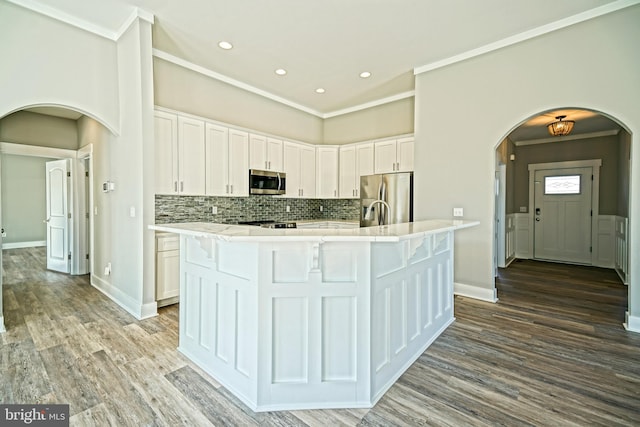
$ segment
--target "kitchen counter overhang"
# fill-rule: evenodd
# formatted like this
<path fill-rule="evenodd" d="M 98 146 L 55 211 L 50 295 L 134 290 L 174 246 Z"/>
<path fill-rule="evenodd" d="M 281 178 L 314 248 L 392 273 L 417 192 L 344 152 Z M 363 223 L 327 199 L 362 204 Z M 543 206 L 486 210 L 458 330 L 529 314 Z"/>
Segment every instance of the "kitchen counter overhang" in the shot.
<path fill-rule="evenodd" d="M 359 229 L 274 230 L 255 227 L 200 223 L 155 225 L 153 229 L 181 234 L 179 350 L 207 372 L 255 411 L 333 408 L 367 408 L 372 406 L 453 321 L 453 232 L 479 224 L 472 221 L 433 220 Z"/>

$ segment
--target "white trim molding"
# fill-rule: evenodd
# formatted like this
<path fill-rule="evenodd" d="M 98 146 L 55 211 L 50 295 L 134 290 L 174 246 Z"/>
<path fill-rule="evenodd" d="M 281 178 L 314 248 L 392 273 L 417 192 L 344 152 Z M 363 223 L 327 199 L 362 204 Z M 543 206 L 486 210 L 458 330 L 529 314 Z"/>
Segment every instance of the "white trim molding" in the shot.
<path fill-rule="evenodd" d="M 155 302 L 148 304 L 141 304 L 133 298 L 126 294 L 110 283 L 91 273 L 91 285 L 129 313 L 138 320 L 142 320 L 157 315 L 157 307 Z"/>
<path fill-rule="evenodd" d="M 485 45 L 459 54 L 415 68 L 414 69 L 414 75 L 420 74 L 431 71 L 491 52 L 535 38 L 539 36 L 608 14 L 629 7 L 640 4 L 640 0 L 618 0 L 556 21 Z"/>
<path fill-rule="evenodd" d="M 628 331 L 633 332 L 640 333 L 640 317 L 635 316 L 631 316 L 628 311 L 627 311 L 625 315 L 625 321 L 623 324 L 624 328 Z"/>
<path fill-rule="evenodd" d="M 2 316 L 0 316 L 0 333 L 2 333 L 6 332 L 6 329 L 4 323 L 4 317 Z"/>
<path fill-rule="evenodd" d="M 4 154 L 13 155 L 27 156 L 44 157 L 56 159 L 75 159 L 77 155 L 75 150 L 39 146 L 5 142 L 0 142 L 0 152 Z"/>
<path fill-rule="evenodd" d="M 9 249 L 29 248 L 34 247 L 41 247 L 46 246 L 46 240 L 42 240 L 44 241 L 31 241 L 25 242 L 3 243 L 2 245 L 2 250 Z"/>
<path fill-rule="evenodd" d="M 497 289 L 495 287 L 491 289 L 483 288 L 467 284 L 460 283 L 454 282 L 454 295 L 456 295 L 470 298 L 484 301 L 494 303 L 498 301 L 497 293 Z"/>

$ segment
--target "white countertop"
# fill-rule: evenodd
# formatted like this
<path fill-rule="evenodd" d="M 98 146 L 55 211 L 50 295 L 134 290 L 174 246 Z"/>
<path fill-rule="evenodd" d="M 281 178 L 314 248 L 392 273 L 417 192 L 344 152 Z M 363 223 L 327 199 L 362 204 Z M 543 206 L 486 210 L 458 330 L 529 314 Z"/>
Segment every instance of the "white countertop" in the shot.
<path fill-rule="evenodd" d="M 350 229 L 272 229 L 253 226 L 222 224 L 199 222 L 149 225 L 149 229 L 193 236 L 217 238 L 221 240 L 239 242 L 299 241 L 359 241 L 382 242 L 394 242 L 440 232 L 468 228 L 478 225 L 479 221 L 449 220 L 429 220 L 398 224 Z"/>

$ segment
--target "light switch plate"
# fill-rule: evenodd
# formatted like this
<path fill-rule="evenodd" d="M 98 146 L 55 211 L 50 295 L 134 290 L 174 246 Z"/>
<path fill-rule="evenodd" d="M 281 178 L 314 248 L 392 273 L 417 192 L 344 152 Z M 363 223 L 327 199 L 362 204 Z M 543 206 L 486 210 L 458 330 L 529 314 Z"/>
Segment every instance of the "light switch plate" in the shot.
<path fill-rule="evenodd" d="M 211 214 L 212 212 L 212 214 L 216 214 L 218 213 L 218 209 L 217 206 L 212 206 Z"/>
<path fill-rule="evenodd" d="M 462 217 L 463 215 L 463 208 L 453 208 L 453 216 L 456 217 Z"/>

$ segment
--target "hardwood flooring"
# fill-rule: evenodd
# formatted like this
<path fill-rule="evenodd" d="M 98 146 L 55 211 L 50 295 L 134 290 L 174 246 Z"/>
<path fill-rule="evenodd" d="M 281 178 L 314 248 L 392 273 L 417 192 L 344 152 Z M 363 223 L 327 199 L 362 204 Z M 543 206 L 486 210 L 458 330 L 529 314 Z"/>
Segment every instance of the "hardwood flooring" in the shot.
<path fill-rule="evenodd" d="M 177 352 L 177 305 L 160 309 L 157 317 L 139 322 L 89 285 L 87 277 L 69 276 L 44 270 L 42 249 L 16 249 L 4 251 L 4 312 L 7 332 L 0 335 L 0 400 L 4 403 L 70 403 L 71 425 L 157 426 L 252 425 L 287 426 L 388 426 L 392 425 L 485 426 L 503 425 L 578 426 L 590 425 L 619 426 L 640 425 L 640 335 L 627 332 L 622 328 L 627 290 L 611 270 L 527 261 L 516 262 L 499 274 L 498 289 L 500 302 L 493 304 L 456 296 L 455 307 L 456 320 L 382 398 L 373 409 L 294 411 L 254 413 L 227 391 Z"/>

